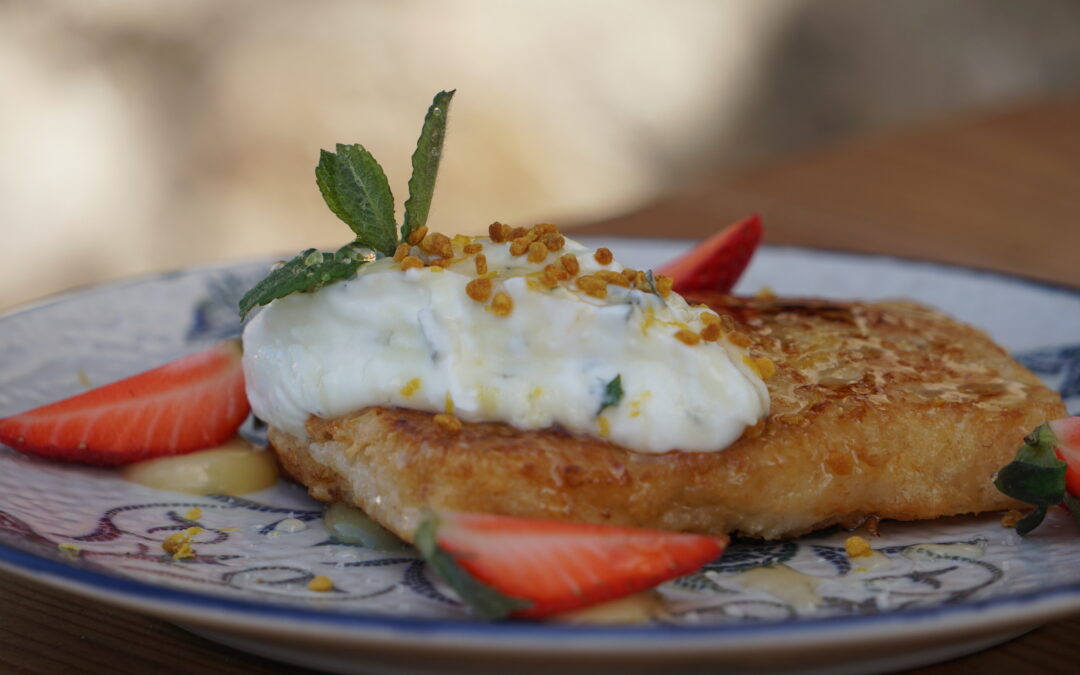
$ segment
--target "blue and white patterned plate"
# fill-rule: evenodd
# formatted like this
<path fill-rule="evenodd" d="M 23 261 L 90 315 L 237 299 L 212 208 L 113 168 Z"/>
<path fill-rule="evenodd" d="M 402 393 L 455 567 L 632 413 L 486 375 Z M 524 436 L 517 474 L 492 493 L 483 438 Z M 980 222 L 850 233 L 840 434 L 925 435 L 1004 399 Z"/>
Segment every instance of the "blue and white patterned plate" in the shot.
<path fill-rule="evenodd" d="M 0 448 L 0 566 L 54 586 L 174 621 L 229 644 L 304 665 L 348 672 L 505 671 L 585 670 L 603 672 L 730 668 L 757 672 L 825 669 L 860 672 L 908 667 L 973 651 L 1080 610 L 1080 533 L 1069 517 L 1056 514 L 1035 535 L 1021 540 L 995 516 L 883 525 L 874 558 L 852 560 L 844 553 L 842 532 L 783 542 L 737 541 L 719 561 L 662 589 L 666 610 L 646 625 L 580 625 L 482 622 L 472 617 L 411 553 L 383 553 L 333 540 L 322 525 L 322 509 L 300 488 L 286 482 L 244 498 L 192 497 L 154 490 L 124 481 L 116 472 L 39 461 Z M 140 371 L 237 333 L 234 299 L 266 269 L 263 263 L 191 270 L 68 293 L 0 318 L 0 415 L 12 414 Z M 977 271 L 902 260 L 788 248 L 762 249 L 740 287 L 745 292 L 767 285 L 780 294 L 857 298 L 907 297 L 925 301 L 984 329 L 1065 395 L 1072 413 L 1080 413 L 1080 292 Z M 625 239 L 605 241 L 628 266 L 647 267 L 677 255 L 687 242 Z M 175 561 L 160 548 L 164 537 L 194 525 L 201 527 L 193 558 Z M 330 576 L 335 590 L 318 594 L 306 586 L 314 575 Z M 744 573 L 766 565 L 786 575 L 782 583 Z M 302 529 L 275 527 L 289 517 L 305 523 Z"/>

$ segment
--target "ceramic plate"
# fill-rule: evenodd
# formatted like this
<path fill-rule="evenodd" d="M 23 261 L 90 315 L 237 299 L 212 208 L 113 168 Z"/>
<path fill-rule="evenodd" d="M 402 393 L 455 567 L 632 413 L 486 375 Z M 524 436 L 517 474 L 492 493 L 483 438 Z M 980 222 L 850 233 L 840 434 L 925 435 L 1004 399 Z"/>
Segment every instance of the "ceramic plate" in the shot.
<path fill-rule="evenodd" d="M 718 562 L 662 588 L 666 609 L 645 625 L 581 625 L 483 622 L 472 618 L 411 552 L 384 553 L 336 541 L 323 529 L 320 506 L 289 482 L 242 498 L 192 497 L 149 489 L 123 480 L 114 472 L 39 461 L 0 448 L 0 565 L 46 584 L 167 619 L 229 644 L 295 663 L 345 672 L 503 672 L 511 663 L 517 672 L 624 672 L 717 670 L 863 672 L 910 667 L 976 650 L 1080 610 L 1080 532 L 1068 517 L 1057 513 L 1037 534 L 1022 540 L 992 516 L 908 524 L 884 523 L 874 558 L 853 560 L 844 553 L 842 532 L 779 542 L 737 541 Z M 265 270 L 265 262 L 190 270 L 69 293 L 0 318 L 0 416 L 18 412 L 156 365 L 237 333 L 235 299 Z M 750 293 L 768 284 L 776 293 L 851 298 L 907 297 L 922 300 L 986 330 L 1065 396 L 1072 412 L 1080 412 L 1080 292 L 964 269 L 893 259 L 787 248 L 766 248 L 759 253 L 739 289 Z M 605 242 L 627 266 L 647 267 L 677 255 L 687 242 L 625 239 Z M 175 561 L 160 549 L 165 536 L 194 525 L 201 527 L 192 559 Z M 778 564 L 787 579 L 750 582 L 745 571 Z M 315 574 L 332 577 L 335 590 L 319 594 L 306 585 Z M 288 518 L 304 524 L 286 531 L 277 525 Z"/>

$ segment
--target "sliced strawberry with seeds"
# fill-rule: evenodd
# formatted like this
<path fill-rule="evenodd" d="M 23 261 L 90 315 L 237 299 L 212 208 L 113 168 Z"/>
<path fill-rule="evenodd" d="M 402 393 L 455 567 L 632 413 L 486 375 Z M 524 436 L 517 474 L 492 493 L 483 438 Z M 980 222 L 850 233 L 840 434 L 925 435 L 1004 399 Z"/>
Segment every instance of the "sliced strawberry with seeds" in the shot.
<path fill-rule="evenodd" d="M 728 538 L 560 521 L 457 512 L 441 512 L 426 519 L 416 531 L 416 545 L 439 574 L 481 615 L 490 618 L 516 617 L 537 618 L 629 595 L 692 572 L 721 554 L 728 543 Z"/>
<path fill-rule="evenodd" d="M 732 289 L 749 263 L 762 238 L 763 230 L 760 216 L 754 215 L 733 224 L 696 246 L 681 257 L 663 266 L 658 272 L 674 279 L 673 290 L 681 294 L 697 290 L 714 290 L 726 294 Z"/>
<path fill-rule="evenodd" d="M 1016 529 L 1021 534 L 1026 534 L 1039 525 L 1045 517 L 1048 508 L 1059 504 L 1066 507 L 1080 524 L 1080 417 L 1068 417 L 1042 424 L 1026 437 L 1014 460 L 1000 470 L 994 479 L 995 486 L 1006 495 L 1033 505 L 1036 509 L 1017 522 Z"/>
<path fill-rule="evenodd" d="M 65 461 L 102 466 L 114 466 L 159 456 L 180 454 L 220 444 L 234 435 L 250 411 L 244 387 L 239 343 L 234 340 L 182 358 L 162 366 L 72 397 L 0 420 L 0 441 L 19 451 Z"/>

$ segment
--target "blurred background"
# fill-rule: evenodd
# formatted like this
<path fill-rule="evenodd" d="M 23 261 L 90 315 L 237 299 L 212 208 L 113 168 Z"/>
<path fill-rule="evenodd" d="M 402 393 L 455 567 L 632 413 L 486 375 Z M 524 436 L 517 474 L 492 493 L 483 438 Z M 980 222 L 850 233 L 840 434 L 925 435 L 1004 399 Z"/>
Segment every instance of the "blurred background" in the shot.
<path fill-rule="evenodd" d="M 335 247 L 348 239 L 348 230 L 324 206 L 312 178 L 319 150 L 340 142 L 363 142 L 385 167 L 400 205 L 406 195 L 409 160 L 426 106 L 439 89 L 458 89 L 431 224 L 447 232 L 479 232 L 495 219 L 518 225 L 552 221 L 568 227 L 635 210 L 705 172 L 738 172 L 827 144 L 1080 87 L 1080 3 L 1070 0 L 905 0 L 603 0 L 283 1 L 0 0 L 0 309 L 80 284 L 193 264 L 293 253 L 308 246 Z"/>

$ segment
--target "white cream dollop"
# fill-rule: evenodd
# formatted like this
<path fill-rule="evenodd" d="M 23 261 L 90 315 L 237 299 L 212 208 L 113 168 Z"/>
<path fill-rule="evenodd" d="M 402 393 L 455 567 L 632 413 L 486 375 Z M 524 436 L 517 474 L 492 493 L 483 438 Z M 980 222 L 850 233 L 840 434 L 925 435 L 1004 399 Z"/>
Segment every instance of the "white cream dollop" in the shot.
<path fill-rule="evenodd" d="M 252 409 L 262 419 L 303 439 L 308 415 L 331 418 L 372 406 L 400 407 L 453 415 L 467 422 L 500 421 L 525 430 L 559 426 L 571 432 L 602 438 L 638 452 L 713 451 L 725 448 L 768 412 L 768 392 L 753 361 L 727 337 L 688 345 L 674 336 L 680 330 L 698 333 L 717 318 L 709 309 L 691 307 L 674 292 L 663 298 L 652 292 L 610 285 L 605 298 L 590 296 L 569 279 L 550 289 L 539 281 L 543 268 L 567 253 L 577 258 L 581 275 L 624 269 L 614 262 L 602 266 L 589 249 L 571 240 L 540 264 L 510 254 L 509 245 L 482 238 L 454 238 L 454 263 L 447 268 L 417 267 L 405 270 L 390 257 L 365 265 L 354 279 L 276 300 L 253 318 L 245 330 L 243 363 Z M 513 300 L 513 310 L 505 317 L 492 311 L 490 300 L 478 303 L 465 291 L 468 283 L 478 278 L 474 256 L 462 253 L 464 244 L 482 244 L 494 293 L 503 292 Z M 601 408 L 607 386 L 618 376 L 623 393 L 618 403 Z"/>

